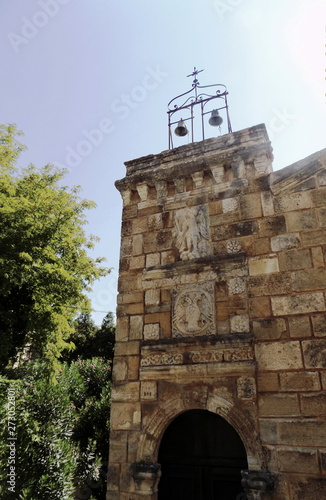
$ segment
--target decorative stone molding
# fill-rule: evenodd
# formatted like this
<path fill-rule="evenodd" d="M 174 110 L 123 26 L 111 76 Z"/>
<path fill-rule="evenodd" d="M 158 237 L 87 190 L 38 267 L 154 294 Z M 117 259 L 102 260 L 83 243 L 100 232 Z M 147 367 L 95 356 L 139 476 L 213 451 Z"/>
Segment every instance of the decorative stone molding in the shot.
<path fill-rule="evenodd" d="M 174 288 L 172 295 L 173 299 L 172 337 L 181 337 L 197 335 L 211 335 L 216 333 L 214 310 L 214 287 L 213 283 L 208 283 L 200 286 L 192 285 Z"/>
<path fill-rule="evenodd" d="M 223 417 L 229 423 L 233 426 L 238 433 L 244 444 L 246 449 L 249 466 L 257 469 L 264 467 L 263 462 L 263 458 L 264 454 L 261 443 L 256 430 L 248 415 L 241 412 L 230 402 L 217 394 L 209 393 L 201 387 L 197 399 L 190 400 L 179 395 L 159 405 L 146 422 L 139 439 L 139 445 L 137 449 L 138 460 L 142 460 L 145 456 L 149 461 L 157 459 L 160 440 L 165 430 L 174 418 L 181 413 L 188 410 L 199 409 L 205 409 Z M 183 392 L 187 392 L 184 388 Z"/>
<path fill-rule="evenodd" d="M 244 470 L 241 471 L 242 479 L 241 483 L 247 495 L 248 500 L 263 500 L 269 498 L 269 494 L 274 490 L 275 475 L 269 472 Z"/>
<path fill-rule="evenodd" d="M 152 495 L 158 491 L 158 485 L 161 475 L 161 468 L 160 464 L 156 463 L 148 462 L 137 462 L 130 465 L 131 470 L 131 474 L 134 480 L 135 484 L 135 489 L 137 493 L 141 493 L 143 495 Z"/>

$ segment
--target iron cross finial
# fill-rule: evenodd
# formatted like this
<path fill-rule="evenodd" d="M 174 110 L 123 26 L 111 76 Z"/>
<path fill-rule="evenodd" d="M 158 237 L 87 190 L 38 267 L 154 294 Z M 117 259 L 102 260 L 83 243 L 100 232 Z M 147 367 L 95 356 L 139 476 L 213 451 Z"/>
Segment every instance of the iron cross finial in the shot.
<path fill-rule="evenodd" d="M 204 70 L 197 70 L 195 66 L 194 69 L 193 73 L 192 73 L 186 76 L 189 77 L 193 76 L 194 78 L 193 82 L 193 86 L 197 86 L 199 83 L 199 82 L 196 77 L 197 77 L 198 73 L 202 72 Z"/>

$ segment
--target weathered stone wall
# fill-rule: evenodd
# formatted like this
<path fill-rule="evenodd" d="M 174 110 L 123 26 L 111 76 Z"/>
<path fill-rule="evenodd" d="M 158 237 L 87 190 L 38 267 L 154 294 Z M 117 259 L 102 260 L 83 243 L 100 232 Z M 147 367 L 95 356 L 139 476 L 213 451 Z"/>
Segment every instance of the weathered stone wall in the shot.
<path fill-rule="evenodd" d="M 116 343 L 112 402 L 108 499 L 117 500 L 156 499 L 156 488 L 159 477 L 157 459 L 160 442 L 165 429 L 180 412 L 192 409 L 207 409 L 224 417 L 238 432 L 246 448 L 250 470 L 272 472 L 276 478 L 274 492 L 258 498 L 295 499 L 326 498 L 325 480 L 326 464 L 326 371 L 326 300 L 326 150 L 272 174 L 272 151 L 264 125 L 241 131 L 126 163 L 127 176 L 116 184 L 124 200 L 122 224 Z"/>

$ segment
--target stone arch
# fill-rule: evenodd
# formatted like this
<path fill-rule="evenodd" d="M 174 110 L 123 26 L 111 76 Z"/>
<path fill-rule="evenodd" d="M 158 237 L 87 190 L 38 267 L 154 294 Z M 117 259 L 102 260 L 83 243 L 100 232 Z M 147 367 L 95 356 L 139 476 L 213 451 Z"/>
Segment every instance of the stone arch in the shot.
<path fill-rule="evenodd" d="M 249 468 L 253 470 L 261 470 L 264 466 L 264 454 L 257 430 L 247 415 L 244 414 L 235 407 L 233 403 L 219 395 L 213 394 L 209 394 L 204 389 L 201 393 L 197 392 L 189 398 L 175 398 L 162 403 L 154 412 L 151 417 L 147 419 L 140 437 L 137 458 L 138 462 L 147 461 L 156 463 L 160 444 L 163 434 L 173 419 L 185 411 L 200 409 L 207 410 L 220 416 L 226 420 L 235 430 L 241 438 L 246 450 Z"/>

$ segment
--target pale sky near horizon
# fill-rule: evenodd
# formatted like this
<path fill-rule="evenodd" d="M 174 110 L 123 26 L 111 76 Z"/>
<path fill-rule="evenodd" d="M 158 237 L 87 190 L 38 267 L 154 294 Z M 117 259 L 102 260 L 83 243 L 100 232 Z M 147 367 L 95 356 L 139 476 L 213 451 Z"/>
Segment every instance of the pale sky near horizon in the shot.
<path fill-rule="evenodd" d="M 21 156 L 20 165 L 34 164 L 39 167 L 49 163 L 70 168 L 64 182 L 69 186 L 81 185 L 83 197 L 94 200 L 98 207 L 88 213 L 87 231 L 101 237 L 93 256 L 105 256 L 109 267 L 114 268 L 110 275 L 96 283 L 91 297 L 95 320 L 99 324 L 107 311 L 115 311 L 122 202 L 113 182 L 125 176 L 124 161 L 164 151 L 168 145 L 166 105 L 175 96 L 190 89 L 192 80 L 186 76 L 196 67 L 205 70 L 197 77 L 202 85 L 222 83 L 227 86 L 233 132 L 265 122 L 274 151 L 274 171 L 325 148 L 326 85 L 326 0 L 172 0 L 2 0 L 0 4 L 1 123 L 15 123 L 25 134 L 23 141 L 29 149 Z"/>

